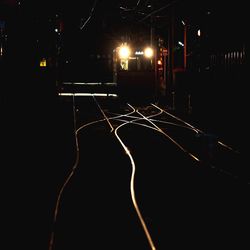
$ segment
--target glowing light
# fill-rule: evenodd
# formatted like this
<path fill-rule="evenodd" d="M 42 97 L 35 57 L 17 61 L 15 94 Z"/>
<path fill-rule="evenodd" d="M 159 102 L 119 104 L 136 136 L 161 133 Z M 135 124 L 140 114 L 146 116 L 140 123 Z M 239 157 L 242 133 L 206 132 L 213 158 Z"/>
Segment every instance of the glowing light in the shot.
<path fill-rule="evenodd" d="M 130 55 L 131 52 L 129 47 L 125 45 L 124 45 L 120 47 L 118 52 L 120 59 L 128 59 Z"/>
<path fill-rule="evenodd" d="M 135 55 L 143 55 L 145 53 L 142 51 L 135 51 Z"/>
<path fill-rule="evenodd" d="M 160 60 L 158 60 L 157 63 L 158 65 L 162 65 L 162 61 Z"/>
<path fill-rule="evenodd" d="M 62 96 L 104 96 L 102 97 L 108 96 L 117 97 L 117 94 L 111 93 L 60 93 L 57 95 Z"/>
<path fill-rule="evenodd" d="M 197 34 L 200 38 L 201 34 L 201 32 L 200 28 L 197 32 Z"/>
<path fill-rule="evenodd" d="M 150 58 L 153 56 L 153 49 L 149 47 L 147 47 L 144 51 L 144 53 L 145 57 Z"/>
<path fill-rule="evenodd" d="M 184 44 L 183 43 L 179 41 L 178 44 L 182 46 L 183 48 L 184 46 Z"/>
<path fill-rule="evenodd" d="M 40 60 L 40 67 L 46 67 L 46 59 L 44 58 Z"/>

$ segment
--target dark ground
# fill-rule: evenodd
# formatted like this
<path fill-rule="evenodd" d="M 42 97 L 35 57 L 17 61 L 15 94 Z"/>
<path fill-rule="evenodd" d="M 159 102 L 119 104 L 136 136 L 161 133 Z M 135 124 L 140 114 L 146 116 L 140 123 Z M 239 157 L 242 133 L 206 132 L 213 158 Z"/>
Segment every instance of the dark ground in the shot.
<path fill-rule="evenodd" d="M 57 97 L 55 89 L 52 84 L 53 80 L 51 72 L 39 72 L 33 75 L 28 75 L 30 70 L 19 72 L 19 81 L 14 80 L 16 75 L 9 75 L 8 82 L 14 82 L 14 85 L 4 85 L 4 93 L 2 101 L 3 115 L 3 159 L 2 163 L 3 169 L 4 213 L 4 238 L 10 249 L 16 248 L 47 249 L 50 230 L 52 225 L 52 213 L 55 203 L 56 196 L 75 159 L 73 130 L 74 130 L 72 107 L 70 102 L 65 102 Z M 170 195 L 171 209 L 164 206 L 159 208 L 159 217 L 147 218 L 163 228 L 159 236 L 156 228 L 154 233 L 162 239 L 162 245 L 165 246 L 169 243 L 183 245 L 187 244 L 191 246 L 195 242 L 196 247 L 207 245 L 216 246 L 218 238 L 220 247 L 235 245 L 235 249 L 239 249 L 241 244 L 246 243 L 248 230 L 247 225 L 249 220 L 248 209 L 249 187 L 229 185 L 225 182 L 221 185 L 210 186 L 207 181 L 205 173 L 198 173 L 207 184 L 200 188 L 201 182 L 196 182 L 186 190 L 184 184 L 177 186 L 177 190 Z M 219 101 L 211 103 L 211 110 L 209 103 L 210 98 L 202 101 L 205 112 L 203 113 L 201 108 L 194 110 L 193 117 L 181 114 L 196 123 L 198 127 L 213 133 L 218 134 L 244 151 L 248 136 L 245 128 L 247 110 L 244 105 L 245 99 L 237 98 L 235 104 L 218 106 Z M 71 206 L 65 211 L 66 221 L 70 227 L 62 227 L 57 230 L 65 236 L 61 244 L 72 244 L 71 240 L 76 243 L 83 244 L 81 239 L 84 225 L 84 218 L 89 216 L 88 212 L 81 214 L 84 203 L 76 205 L 77 212 L 73 218 L 77 221 L 77 214 L 81 215 L 80 219 L 76 224 L 83 229 L 75 240 L 69 233 L 74 226 L 74 221 L 70 219 L 75 210 L 75 206 Z M 135 230 L 132 237 L 126 243 L 133 242 L 137 230 L 134 222 L 128 223 L 123 216 L 124 234 L 120 234 L 115 231 L 118 240 L 125 241 L 124 236 L 129 233 L 125 227 Z M 104 188 L 103 193 L 110 191 L 112 186 L 105 186 L 105 179 L 112 177 L 112 173 L 102 170 L 100 182 Z M 87 162 L 99 166 L 93 146 L 91 144 Z M 99 151 L 110 146 L 115 150 L 114 145 L 103 137 L 103 142 L 97 146 Z M 105 217 L 98 217 L 102 223 L 112 224 L 117 228 L 121 225 L 115 220 L 105 221 Z M 109 161 L 107 156 L 111 153 L 105 150 L 100 153 L 106 159 L 105 168 Z M 156 207 L 148 206 L 148 213 L 157 214 Z M 122 158 L 117 157 L 112 164 L 113 168 L 120 163 Z M 110 205 L 106 205 L 106 212 L 109 216 L 113 215 Z M 118 200 L 120 208 L 129 204 L 121 200 Z M 77 194 L 71 202 L 79 202 L 78 197 L 82 194 Z M 21 88 L 17 83 L 26 82 L 25 88 Z M 170 184 L 174 184 L 174 180 L 178 179 L 178 173 L 174 172 L 175 177 Z M 119 210 L 124 216 L 130 210 Z M 123 187 L 113 179 L 113 185 Z M 163 209 L 169 212 L 169 222 Z M 98 188 L 90 191 L 98 195 Z M 89 174 L 100 177 L 95 171 Z M 87 220 L 87 226 L 91 225 L 91 220 Z M 165 216 L 162 222 L 160 214 Z M 244 107 L 243 115 L 240 107 Z M 112 194 L 109 201 L 116 195 Z M 98 205 L 96 199 L 93 204 Z M 196 242 L 197 237 L 202 240 Z M 94 238 L 92 243 L 97 243 Z M 180 209 L 187 207 L 187 210 Z M 219 186 L 219 190 L 214 189 Z M 165 225 L 169 225 L 166 230 Z M 246 160 L 246 169 L 248 164 Z M 105 145 L 106 141 L 109 146 Z M 189 183 L 188 179 L 184 180 Z M 214 113 L 210 111 L 218 111 Z"/>

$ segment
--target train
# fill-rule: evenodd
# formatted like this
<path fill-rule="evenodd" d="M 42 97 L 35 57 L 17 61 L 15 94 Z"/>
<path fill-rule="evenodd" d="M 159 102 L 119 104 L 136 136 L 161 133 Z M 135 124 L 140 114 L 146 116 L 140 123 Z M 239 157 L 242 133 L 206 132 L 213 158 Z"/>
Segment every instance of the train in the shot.
<path fill-rule="evenodd" d="M 162 54 L 158 53 L 163 49 L 158 46 L 153 46 L 152 44 L 145 42 L 139 43 L 131 42 L 132 41 L 122 43 L 114 49 L 113 54 L 113 82 L 117 83 L 118 91 L 120 97 L 125 97 L 153 99 L 157 97 L 161 83 L 163 80 L 163 61 Z"/>

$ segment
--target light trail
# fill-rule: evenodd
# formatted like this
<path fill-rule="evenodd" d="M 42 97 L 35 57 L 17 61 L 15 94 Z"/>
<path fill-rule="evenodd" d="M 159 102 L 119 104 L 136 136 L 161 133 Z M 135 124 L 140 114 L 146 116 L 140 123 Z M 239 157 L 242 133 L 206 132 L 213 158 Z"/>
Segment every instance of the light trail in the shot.
<path fill-rule="evenodd" d="M 170 125 L 179 127 L 188 129 L 193 131 L 198 134 L 199 132 L 195 129 L 192 128 L 188 125 L 185 126 L 177 123 L 165 121 L 156 119 L 152 119 L 152 117 L 154 117 L 160 115 L 165 111 L 163 110 L 160 111 L 162 112 L 148 116 L 146 117 L 149 119 L 153 122 L 164 123 Z M 126 115 L 127 118 L 135 119 L 139 121 L 140 120 L 145 120 L 144 118 L 140 118 L 137 116 L 132 116 Z M 145 126 L 149 128 L 151 128 L 156 130 L 158 130 L 153 127 L 144 125 L 144 124 L 137 123 L 133 121 L 131 122 L 138 125 L 140 125 Z M 112 117 L 109 119 L 112 119 L 118 120 L 122 122 L 127 122 L 127 120 L 119 120 L 119 119 L 115 117 L 113 118 Z M 116 116 L 120 116 L 120 114 L 112 112 L 108 112 L 111 114 Z"/>
<path fill-rule="evenodd" d="M 197 133 L 205 133 L 190 124 L 175 116 L 171 114 L 157 106 L 153 104 L 150 104 L 161 112 L 146 117 L 132 106 L 129 103 L 128 106 L 133 110 L 126 114 L 122 114 L 112 113 L 116 115 L 112 117 L 107 117 L 97 101 L 94 94 L 91 94 L 96 104 L 99 108 L 101 112 L 104 117 L 104 119 L 95 120 L 81 126 L 77 130 L 75 127 L 76 147 L 76 157 L 75 162 L 70 173 L 63 184 L 59 192 L 56 202 L 53 219 L 53 227 L 55 227 L 61 199 L 63 191 L 73 175 L 77 166 L 79 162 L 79 152 L 78 133 L 89 126 L 105 121 L 107 121 L 111 129 L 110 133 L 113 132 L 125 151 L 129 158 L 131 163 L 132 169 L 130 184 L 130 189 L 132 201 L 147 238 L 152 250 L 156 249 L 153 242 L 148 229 L 140 211 L 137 203 L 136 198 L 134 187 L 136 168 L 135 163 L 131 154 L 126 145 L 122 141 L 118 134 L 118 129 L 128 124 L 132 124 L 145 127 L 159 132 L 165 136 L 183 151 L 193 158 L 195 160 L 200 162 L 199 158 L 190 153 L 153 122 L 159 122 L 181 127 L 192 130 Z M 165 113 L 177 120 L 185 124 L 186 126 L 164 121 L 153 119 L 151 119 L 163 113 Z M 54 228 L 51 234 L 49 245 L 49 250 L 53 250 L 53 245 L 55 234 Z M 116 120 L 122 122 L 115 130 L 110 121 L 111 120 Z M 147 125 L 139 123 L 139 121 L 145 121 L 149 122 L 152 126 Z M 232 174 L 222 169 L 218 169 L 219 171 L 227 174 L 233 176 Z M 120 118 L 125 118 L 125 117 L 133 120 L 128 121 Z M 232 148 L 220 142 L 219 143 L 225 147 Z M 132 115 L 132 114 L 136 113 L 140 115 L 140 117 Z M 216 167 L 210 164 L 211 168 L 216 168 Z M 235 176 L 233 177 L 239 178 Z"/>
<path fill-rule="evenodd" d="M 111 129 L 110 133 L 111 132 L 115 129 L 114 128 L 110 122 L 109 119 L 105 114 L 101 108 L 94 95 L 92 95 L 95 102 L 101 112 L 105 119 L 108 123 Z"/>
<path fill-rule="evenodd" d="M 119 137 L 117 132 L 119 128 L 126 125 L 130 123 L 135 123 L 135 121 L 141 120 L 145 118 L 137 117 L 133 117 L 136 118 L 132 121 L 123 121 L 123 123 L 117 127 L 114 131 L 116 137 L 124 149 L 125 153 L 129 156 L 131 162 L 132 170 L 130 184 L 130 189 L 132 201 L 136 211 L 139 219 L 142 225 L 142 226 L 147 238 L 152 250 L 156 250 L 148 229 L 140 211 L 137 203 L 135 194 L 134 185 L 135 172 L 136 168 L 135 167 L 135 163 L 132 156 L 130 152 L 126 146 Z M 128 104 L 132 110 L 132 111 L 127 114 L 119 114 L 113 117 L 107 117 L 101 108 L 96 99 L 95 98 L 96 103 L 100 109 L 105 118 L 103 119 L 98 120 L 85 124 L 77 129 L 77 133 L 84 128 L 102 121 L 108 120 L 120 120 L 120 118 L 125 117 L 131 117 L 132 114 L 136 112 L 134 108 L 134 107 Z M 156 129 L 154 128 L 144 124 L 138 124 L 137 122 L 138 125 L 148 127 L 151 129 Z M 160 110 L 160 113 L 152 115 L 149 117 L 153 117 L 162 113 Z M 111 124 L 112 128 L 114 127 Z"/>
<path fill-rule="evenodd" d="M 119 119 L 115 119 L 115 120 L 120 121 L 124 123 L 129 123 L 134 124 L 140 126 L 141 126 L 154 130 L 158 131 L 156 128 L 148 125 L 133 121 L 128 121 Z M 140 119 L 141 121 L 141 118 Z"/>
<path fill-rule="evenodd" d="M 53 226 L 52 224 L 53 228 L 51 234 L 50 240 L 49 243 L 49 250 L 51 250 L 54 248 L 55 230 L 55 226 L 57 221 L 57 217 L 59 209 L 61 198 L 64 190 L 67 185 L 72 177 L 78 165 L 79 161 L 79 151 L 78 142 L 76 139 L 77 144 L 76 151 L 76 157 L 75 162 L 73 166 L 71 171 L 67 177 L 60 190 L 57 198 L 55 207 L 54 211 L 53 222 L 52 220 Z"/>
<path fill-rule="evenodd" d="M 163 109 L 158 106 L 154 104 L 151 104 L 151 105 L 160 110 L 161 110 L 168 115 L 177 120 L 185 124 L 191 128 L 198 133 L 205 134 L 206 134 L 205 132 L 197 128 L 183 120 L 178 117 L 177 117 Z M 222 142 L 218 140 L 217 143 L 222 146 L 238 154 L 240 153 L 240 152 L 236 150 Z"/>
<path fill-rule="evenodd" d="M 196 128 L 190 124 L 175 116 L 161 108 L 153 104 L 150 104 L 155 107 L 159 110 L 162 111 L 172 117 L 179 121 L 184 123 L 185 124 L 197 133 L 197 132 L 201 134 L 206 134 L 203 131 Z M 227 175 L 232 177 L 236 179 L 239 179 L 239 176 L 233 174 L 226 170 L 219 168 L 212 164 L 208 163 L 208 165 L 209 167 Z M 191 157 L 197 161 L 202 161 L 199 158 L 190 153 L 186 150 L 183 148 L 185 153 L 186 151 Z M 230 147 L 218 141 L 218 143 L 220 143 L 225 147 L 229 148 L 231 150 L 236 153 L 238 153 L 238 152 L 234 150 Z M 164 131 L 163 133 L 165 134 Z"/>
<path fill-rule="evenodd" d="M 85 96 L 89 97 L 90 96 L 109 97 L 118 97 L 117 94 L 111 93 L 58 93 L 59 96 Z"/>
<path fill-rule="evenodd" d="M 153 122 L 164 123 L 164 124 L 171 125 L 177 127 L 179 127 L 191 130 L 192 131 L 194 131 L 193 129 L 187 126 L 186 126 L 172 122 L 169 122 L 156 119 L 149 119 Z M 198 133 L 197 132 L 197 131 L 194 132 Z"/>
<path fill-rule="evenodd" d="M 114 117 L 108 118 L 105 115 L 101 109 L 101 111 L 105 118 L 90 122 L 81 126 L 80 126 L 77 130 L 75 126 L 75 131 L 76 151 L 76 157 L 75 162 L 69 174 L 66 178 L 61 188 L 57 197 L 54 212 L 52 224 L 52 230 L 50 235 L 49 244 L 49 250 L 53 250 L 54 246 L 55 234 L 55 227 L 59 210 L 62 195 L 65 188 L 68 184 L 74 173 L 78 165 L 80 156 L 80 151 L 78 139 L 78 133 L 83 129 L 94 124 L 105 121 L 108 119 L 117 119 L 125 116 L 134 113 L 134 109 L 133 111 L 128 113 L 128 114 L 119 115 Z M 74 127 L 76 123 L 75 111 L 75 108 L 74 95 L 73 96 L 73 105 L 74 123 Z M 100 108 L 99 104 L 97 102 L 98 107 Z M 112 129 L 114 127 L 110 124 Z"/>
<path fill-rule="evenodd" d="M 132 169 L 130 184 L 130 189 L 132 201 L 135 208 L 137 214 L 142 226 L 145 233 L 150 246 L 152 250 L 156 250 L 156 248 L 153 241 L 146 224 L 141 213 L 138 205 L 136 199 L 135 191 L 134 189 L 135 175 L 136 169 L 134 160 L 129 150 L 126 145 L 125 145 L 121 139 L 118 134 L 118 129 L 130 123 L 134 123 L 131 121 L 127 121 L 117 127 L 114 132 L 116 137 L 122 146 L 125 152 L 128 156 L 130 160 Z M 134 108 L 130 105 L 129 105 L 134 111 L 135 112 L 136 112 Z M 140 119 L 142 118 L 137 118 Z"/>
<path fill-rule="evenodd" d="M 194 130 L 194 131 L 202 133 L 204 133 L 204 132 L 196 128 L 192 125 L 183 120 L 178 117 L 177 117 L 163 109 L 158 106 L 154 104 L 150 104 L 153 106 L 159 110 L 160 110 L 173 118 L 183 123 Z"/>
<path fill-rule="evenodd" d="M 154 126 L 157 130 L 157 131 L 161 133 L 165 136 L 178 147 L 184 152 L 186 153 L 196 161 L 200 162 L 200 159 L 188 151 L 177 142 L 171 137 L 166 133 L 159 127 L 154 123 L 147 117 L 145 116 L 137 110 L 136 112 L 140 115 L 146 120 Z"/>
<path fill-rule="evenodd" d="M 125 117 L 134 118 L 134 120 L 130 121 L 126 121 L 122 120 L 123 123 L 117 127 L 114 131 L 116 137 L 122 146 L 125 152 L 128 156 L 130 160 L 132 169 L 130 184 L 130 191 L 133 204 L 144 231 L 150 246 L 152 250 L 156 250 L 156 248 L 153 241 L 146 224 L 140 211 L 139 207 L 137 203 L 134 186 L 136 168 L 134 160 L 129 150 L 118 135 L 118 129 L 128 124 L 135 124 L 141 126 L 147 127 L 151 129 L 156 130 L 155 128 L 144 124 L 137 123 L 136 121 L 143 120 L 144 120 L 144 118 L 133 116 L 130 115 L 136 112 L 136 111 L 134 107 L 129 104 L 128 105 L 132 110 L 133 111 L 125 115 L 118 115 L 109 119 L 117 120 L 122 121 L 118 118 Z M 158 115 L 162 113 L 162 111 L 160 111 L 160 113 L 152 115 L 149 117 L 153 117 Z"/>

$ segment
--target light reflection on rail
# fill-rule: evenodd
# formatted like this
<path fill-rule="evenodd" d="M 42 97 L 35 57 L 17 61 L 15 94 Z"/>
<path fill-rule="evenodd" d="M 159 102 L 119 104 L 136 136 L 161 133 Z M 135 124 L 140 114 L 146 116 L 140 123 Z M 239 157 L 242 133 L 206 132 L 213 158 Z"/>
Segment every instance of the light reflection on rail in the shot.
<path fill-rule="evenodd" d="M 199 158 L 190 152 L 177 142 L 168 134 L 155 124 L 158 123 L 162 123 L 191 130 L 198 134 L 204 134 L 204 132 L 196 128 L 190 124 L 175 116 L 165 110 L 154 104 L 150 104 L 159 111 L 157 113 L 146 116 L 142 114 L 139 110 L 129 104 L 127 104 L 132 111 L 124 114 L 120 114 L 114 113 L 109 112 L 110 116 L 107 116 L 98 102 L 94 95 L 92 95 L 93 98 L 104 118 L 92 121 L 88 123 L 81 125 L 79 128 L 75 128 L 76 151 L 76 157 L 75 162 L 70 173 L 63 184 L 59 192 L 56 202 L 54 213 L 53 221 L 53 225 L 55 226 L 57 219 L 58 212 L 60 204 L 61 197 L 66 186 L 69 182 L 75 171 L 77 167 L 79 162 L 80 152 L 78 140 L 78 134 L 84 129 L 88 127 L 96 124 L 101 123 L 106 121 L 111 129 L 109 133 L 114 133 L 117 139 L 130 159 L 132 170 L 130 184 L 130 191 L 133 204 L 137 214 L 147 238 L 149 244 L 152 250 L 157 250 L 148 229 L 146 224 L 140 211 L 137 203 L 136 198 L 134 187 L 134 183 L 136 170 L 136 166 L 132 155 L 128 148 L 124 143 L 121 138 L 118 134 L 118 130 L 129 124 L 145 127 L 153 130 L 162 134 L 184 152 L 188 154 L 194 161 L 200 162 Z M 154 118 L 164 113 L 168 115 L 178 121 L 182 123 L 181 124 L 156 119 Z M 55 234 L 54 230 L 52 230 L 49 245 L 49 250 L 53 250 L 53 245 Z M 230 150 L 234 151 L 231 147 L 227 145 L 220 141 L 217 143 Z M 112 121 L 117 121 L 122 123 L 115 128 L 112 124 Z M 220 171 L 229 175 L 233 175 L 224 170 L 219 169 Z M 145 120 L 147 124 L 140 123 Z M 74 110 L 75 113 L 75 105 L 73 100 Z M 210 167 L 215 168 L 212 164 Z"/>

